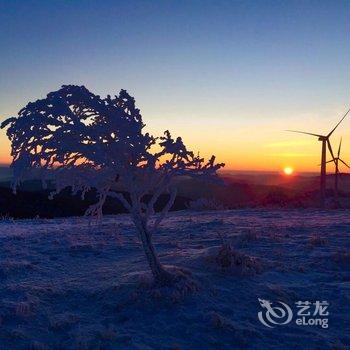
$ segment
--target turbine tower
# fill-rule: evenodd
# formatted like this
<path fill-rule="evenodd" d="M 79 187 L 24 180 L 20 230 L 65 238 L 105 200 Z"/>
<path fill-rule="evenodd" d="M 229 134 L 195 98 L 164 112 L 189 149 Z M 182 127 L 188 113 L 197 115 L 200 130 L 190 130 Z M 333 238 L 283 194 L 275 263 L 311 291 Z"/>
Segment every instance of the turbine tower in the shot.
<path fill-rule="evenodd" d="M 312 133 L 302 131 L 290 130 L 286 130 L 288 131 L 298 133 L 305 134 L 313 136 L 318 137 L 318 140 L 322 142 L 321 161 L 321 166 L 320 187 L 320 202 L 322 209 L 325 205 L 325 201 L 326 181 L 326 150 L 328 146 L 328 148 L 333 160 L 335 158 L 332 149 L 329 139 L 330 137 L 340 124 L 345 118 L 350 111 L 350 108 L 336 125 L 327 135 L 323 135 Z"/>
<path fill-rule="evenodd" d="M 336 200 L 338 197 L 338 180 L 340 175 L 339 166 L 339 162 L 343 163 L 346 167 L 350 168 L 350 167 L 345 161 L 340 158 L 341 147 L 342 143 L 342 139 L 341 137 L 338 149 L 337 157 L 334 157 L 332 160 L 325 162 L 328 163 L 334 162 L 335 166 L 335 184 L 334 186 L 335 190 L 335 194 Z"/>

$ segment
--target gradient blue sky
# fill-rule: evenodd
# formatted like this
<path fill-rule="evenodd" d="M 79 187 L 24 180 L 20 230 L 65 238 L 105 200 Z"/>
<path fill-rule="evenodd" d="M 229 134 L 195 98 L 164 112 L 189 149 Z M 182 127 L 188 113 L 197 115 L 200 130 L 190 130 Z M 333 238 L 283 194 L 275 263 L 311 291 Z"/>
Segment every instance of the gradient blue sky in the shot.
<path fill-rule="evenodd" d="M 307 136 L 284 133 L 283 129 L 294 128 L 323 133 L 331 128 L 350 105 L 350 1 L 117 1 L 0 1 L 0 119 L 13 115 L 28 102 L 45 96 L 47 92 L 58 89 L 62 84 L 84 84 L 92 91 L 102 95 L 126 88 L 136 99 L 149 130 L 156 134 L 167 128 L 182 136 L 190 146 L 208 156 L 212 151 L 232 169 L 255 169 L 278 170 L 289 164 L 299 170 L 317 170 L 320 144 Z M 341 130 L 334 136 L 334 149 L 340 136 L 344 137 L 344 159 L 350 154 L 350 120 L 345 120 Z M 9 144 L 2 131 L 0 135 L 0 163 L 9 160 Z"/>

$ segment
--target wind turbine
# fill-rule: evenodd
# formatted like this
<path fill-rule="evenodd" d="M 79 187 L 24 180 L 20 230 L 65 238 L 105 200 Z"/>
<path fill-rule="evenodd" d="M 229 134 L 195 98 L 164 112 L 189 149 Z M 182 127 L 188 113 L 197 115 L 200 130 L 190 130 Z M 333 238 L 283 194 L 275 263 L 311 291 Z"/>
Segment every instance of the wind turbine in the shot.
<path fill-rule="evenodd" d="M 325 201 L 326 179 L 326 150 L 328 146 L 328 148 L 333 160 L 335 158 L 333 152 L 329 139 L 330 137 L 344 119 L 350 111 L 350 108 L 336 125 L 327 135 L 323 135 L 312 133 L 300 131 L 292 130 L 286 130 L 288 131 L 298 133 L 305 134 L 313 136 L 318 137 L 318 141 L 322 141 L 321 163 L 320 189 L 321 199 L 320 197 L 321 203 L 321 207 L 325 207 Z"/>
<path fill-rule="evenodd" d="M 339 162 L 343 163 L 346 167 L 350 168 L 350 167 L 345 161 L 340 158 L 341 147 L 342 143 L 342 139 L 341 137 L 338 149 L 337 157 L 335 157 L 331 160 L 326 162 L 327 163 L 334 162 L 335 166 L 335 197 L 338 198 L 338 176 L 340 175 L 339 166 Z"/>

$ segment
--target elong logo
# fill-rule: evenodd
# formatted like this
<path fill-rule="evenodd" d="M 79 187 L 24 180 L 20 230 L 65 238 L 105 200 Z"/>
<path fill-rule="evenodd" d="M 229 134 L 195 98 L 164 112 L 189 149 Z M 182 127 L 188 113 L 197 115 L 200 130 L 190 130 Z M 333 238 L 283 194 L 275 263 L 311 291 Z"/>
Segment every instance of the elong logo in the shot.
<path fill-rule="evenodd" d="M 293 313 L 290 307 L 286 304 L 280 301 L 278 303 L 282 306 L 272 306 L 272 303 L 270 301 L 258 298 L 261 307 L 265 309 L 265 314 L 261 310 L 258 314 L 258 317 L 261 323 L 267 327 L 271 328 L 275 327 L 272 325 L 281 325 L 288 324 L 292 319 Z"/>
<path fill-rule="evenodd" d="M 326 301 L 317 301 L 313 302 L 307 301 L 297 301 L 295 304 L 298 309 L 296 315 L 298 316 L 295 320 L 295 324 L 299 326 L 320 326 L 323 328 L 328 328 L 328 319 L 329 313 L 327 309 L 330 304 Z M 293 318 L 293 312 L 290 306 L 281 301 L 277 301 L 277 305 L 273 305 L 273 302 L 263 299 L 258 298 L 259 303 L 263 310 L 258 312 L 258 319 L 263 325 L 269 328 L 273 328 L 280 325 L 285 325 L 291 322 Z"/>

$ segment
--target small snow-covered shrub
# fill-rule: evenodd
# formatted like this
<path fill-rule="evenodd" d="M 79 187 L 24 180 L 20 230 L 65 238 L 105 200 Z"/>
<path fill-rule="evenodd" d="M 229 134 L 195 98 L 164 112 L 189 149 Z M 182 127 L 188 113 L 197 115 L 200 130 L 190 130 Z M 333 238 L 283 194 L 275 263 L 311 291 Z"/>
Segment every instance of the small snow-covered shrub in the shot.
<path fill-rule="evenodd" d="M 49 347 L 42 343 L 38 341 L 33 341 L 30 345 L 29 349 L 32 350 L 49 350 Z"/>
<path fill-rule="evenodd" d="M 88 350 L 93 347 L 92 346 L 93 340 L 92 340 L 90 335 L 86 335 L 79 332 L 79 333 L 75 335 L 74 342 L 74 349 L 81 350 Z"/>
<path fill-rule="evenodd" d="M 61 314 L 58 314 L 53 316 L 49 318 L 49 329 L 53 331 L 60 331 L 64 329 L 69 328 L 73 325 L 78 323 L 80 319 L 78 315 L 70 313 L 65 313 Z"/>
<path fill-rule="evenodd" d="M 339 264 L 350 264 L 350 253 L 348 252 L 339 251 L 335 253 L 333 253 L 331 257 L 333 261 Z"/>
<path fill-rule="evenodd" d="M 258 234 L 256 230 L 250 229 L 239 236 L 240 241 L 243 242 L 250 242 L 258 240 Z"/>
<path fill-rule="evenodd" d="M 219 247 L 214 247 L 210 250 L 209 255 L 205 256 L 205 261 L 209 264 L 216 269 L 220 268 L 220 271 L 231 274 L 241 276 L 254 275 L 261 272 L 262 268 L 259 261 L 255 258 L 249 256 L 243 253 L 233 249 L 230 245 L 222 245 Z"/>
<path fill-rule="evenodd" d="M 217 200 L 213 198 L 210 199 L 206 198 L 199 198 L 199 199 L 189 202 L 188 207 L 188 209 L 196 211 L 216 210 L 220 211 L 221 210 L 225 210 L 226 208 L 224 205 Z"/>
<path fill-rule="evenodd" d="M 99 332 L 99 337 L 100 335 L 101 340 L 106 341 L 112 341 L 116 339 L 117 337 L 118 332 L 116 330 L 113 326 L 114 325 L 110 325 L 106 328 L 105 328 Z"/>
<path fill-rule="evenodd" d="M 224 316 L 217 312 L 213 311 L 209 313 L 210 320 L 212 325 L 214 328 L 225 329 L 229 329 L 233 327 L 231 320 L 230 320 Z"/>
<path fill-rule="evenodd" d="M 4 275 L 5 276 L 9 276 L 14 273 L 21 273 L 25 272 L 34 268 L 34 266 L 31 262 L 24 260 L 17 260 L 9 259 L 0 263 L 0 274 Z"/>
<path fill-rule="evenodd" d="M 222 230 L 217 230 L 217 234 L 221 242 L 222 246 L 226 246 L 230 243 L 227 242 L 229 241 L 228 236 L 226 232 Z"/>
<path fill-rule="evenodd" d="M 230 246 L 224 245 L 219 250 L 216 260 L 218 264 L 222 270 L 229 270 L 235 269 L 239 272 L 243 274 L 254 272 L 254 273 L 258 272 L 258 266 L 255 260 L 247 255 L 239 252 L 235 250 Z"/>
<path fill-rule="evenodd" d="M 73 242 L 75 241 L 71 242 L 70 243 L 69 249 L 71 254 L 78 253 L 97 253 L 99 250 L 98 246 L 93 244 L 92 242 Z"/>
<path fill-rule="evenodd" d="M 327 239 L 323 238 L 318 234 L 315 234 L 311 236 L 309 240 L 309 244 L 312 246 L 322 246 L 327 245 L 328 242 Z"/>
<path fill-rule="evenodd" d="M 256 330 L 253 327 L 244 325 L 245 324 L 238 323 L 224 316 L 217 311 L 213 311 L 208 314 L 212 327 L 223 330 L 229 331 L 232 335 L 236 345 L 240 348 L 246 348 L 249 343 L 249 338 L 250 340 L 252 336 L 256 336 L 257 334 Z"/>
<path fill-rule="evenodd" d="M 132 290 L 128 292 L 129 296 L 133 303 L 145 303 L 157 301 L 161 301 L 169 304 L 177 303 L 183 301 L 187 296 L 198 292 L 200 288 L 197 282 L 193 278 L 190 272 L 184 269 L 178 268 L 174 266 L 166 266 L 173 276 L 173 283 L 170 285 L 165 285 L 161 283 L 153 283 L 150 277 L 149 273 L 144 272 L 130 273 L 124 276 L 123 283 L 128 284 L 130 280 L 136 280 L 138 281 L 136 290 Z"/>
<path fill-rule="evenodd" d="M 349 350 L 350 347 L 341 342 L 342 341 L 337 340 L 336 343 L 335 343 L 331 346 L 331 350 Z"/>
<path fill-rule="evenodd" d="M 1 215 L 0 220 L 1 221 L 5 222 L 9 222 L 14 223 L 15 221 L 13 217 L 11 217 L 7 212 L 5 215 Z"/>
<path fill-rule="evenodd" d="M 15 328 L 10 331 L 10 335 L 12 339 L 19 340 L 25 340 L 27 337 L 27 335 L 25 331 L 22 326 L 23 325 L 17 325 L 16 328 Z"/>
<path fill-rule="evenodd" d="M 80 194 L 83 199 L 88 191 L 95 189 L 97 198 L 96 203 L 89 207 L 86 213 L 101 218 L 103 205 L 108 197 L 118 199 L 130 214 L 139 236 L 149 265 L 155 280 L 167 283 L 172 281 L 173 277 L 162 265 L 152 243 L 153 234 L 175 202 L 176 196 L 175 179 L 182 176 L 218 182 L 217 171 L 225 164 L 216 162 L 214 155 L 207 161 L 186 148 L 181 137 L 173 138 L 167 129 L 161 137 L 155 137 L 143 131 L 145 126 L 140 111 L 136 106 L 135 99 L 124 90 L 113 97 L 109 95 L 105 98 L 95 95 L 83 86 L 65 85 L 60 90 L 49 93 L 46 98 L 30 103 L 19 111 L 18 116 L 9 118 L 1 124 L 2 129 L 7 127 L 7 135 L 11 141 L 12 166 L 14 174 L 14 191 L 18 187 L 19 183 L 34 170 L 39 172 L 45 185 L 49 180 L 55 184 L 56 190 L 52 196 L 69 187 L 73 194 Z M 162 194 L 168 194 L 168 200 L 159 214 L 154 218 L 156 204 Z M 122 185 L 124 192 L 113 191 L 117 183 Z M 151 197 L 147 203 L 143 200 L 146 196 Z"/>
<path fill-rule="evenodd" d="M 23 302 L 17 302 L 15 305 L 15 312 L 17 316 L 27 317 L 31 314 L 32 308 L 32 304 L 26 301 L 21 301 Z"/>
<path fill-rule="evenodd" d="M 286 287 L 279 284 L 271 283 L 272 284 L 267 284 L 267 289 L 270 296 L 271 292 L 275 297 L 287 303 L 291 303 L 292 301 L 297 299 L 298 297 L 294 291 Z"/>

